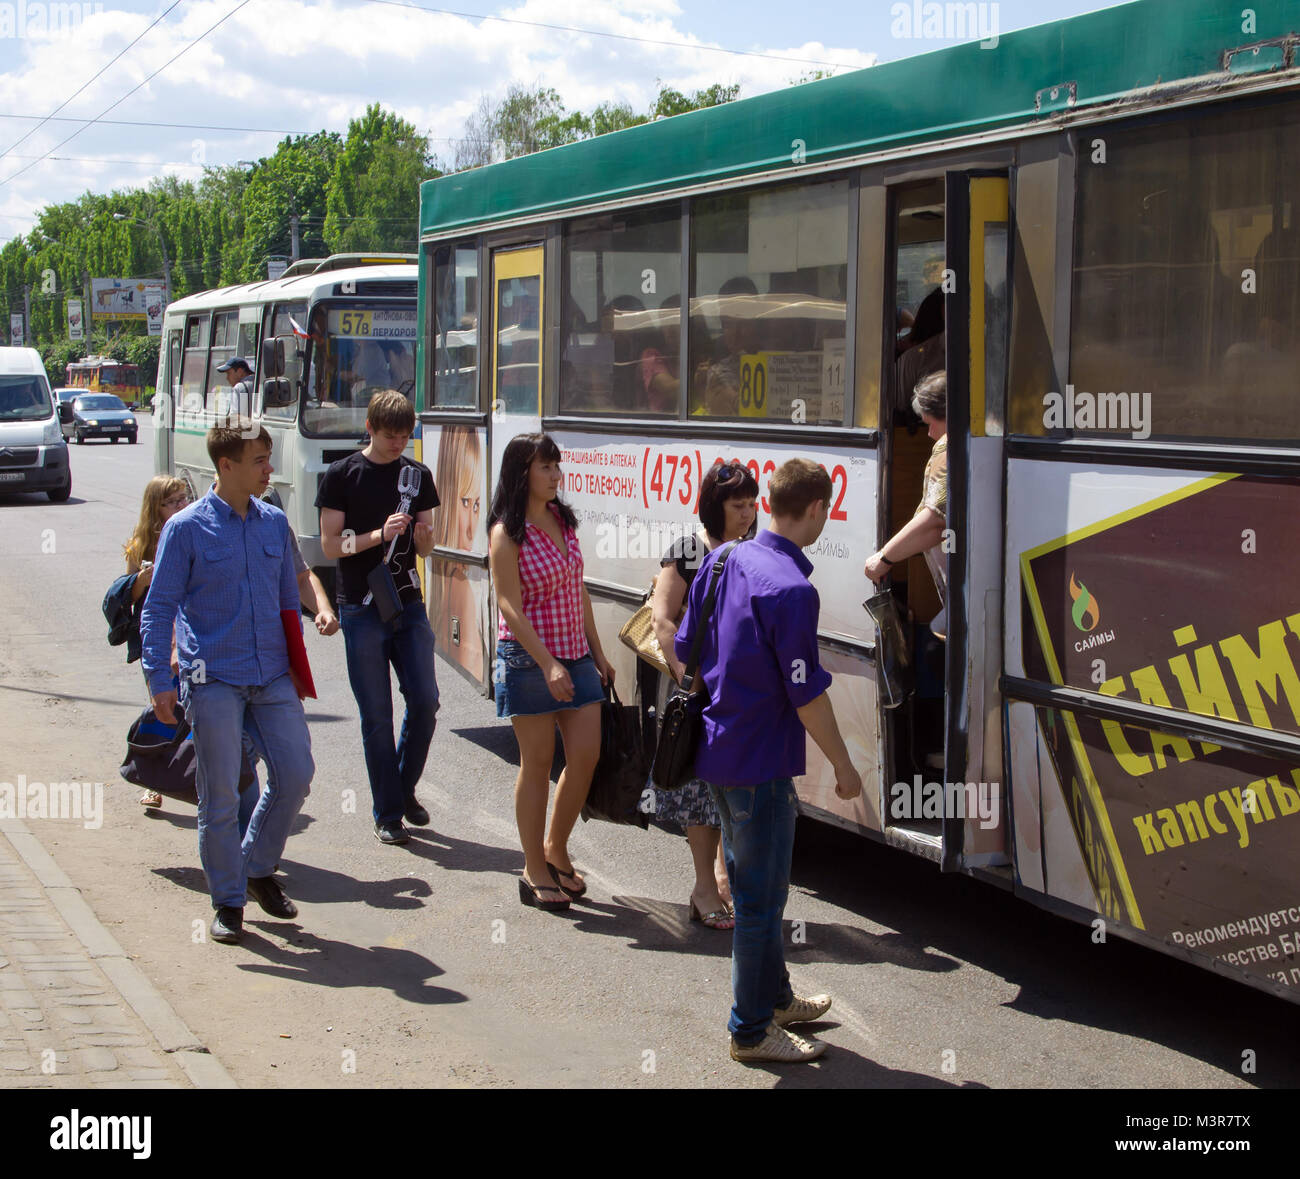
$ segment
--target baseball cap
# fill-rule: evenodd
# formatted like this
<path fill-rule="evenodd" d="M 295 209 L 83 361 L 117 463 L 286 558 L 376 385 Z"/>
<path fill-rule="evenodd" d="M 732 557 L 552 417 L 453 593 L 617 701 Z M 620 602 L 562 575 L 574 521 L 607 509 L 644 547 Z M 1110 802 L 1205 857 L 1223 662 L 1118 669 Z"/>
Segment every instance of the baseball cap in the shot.
<path fill-rule="evenodd" d="M 252 372 L 252 365 L 244 358 L 239 356 L 235 356 L 222 365 L 218 366 L 216 371 L 223 373 L 236 366 L 242 366 L 246 371 Z"/>

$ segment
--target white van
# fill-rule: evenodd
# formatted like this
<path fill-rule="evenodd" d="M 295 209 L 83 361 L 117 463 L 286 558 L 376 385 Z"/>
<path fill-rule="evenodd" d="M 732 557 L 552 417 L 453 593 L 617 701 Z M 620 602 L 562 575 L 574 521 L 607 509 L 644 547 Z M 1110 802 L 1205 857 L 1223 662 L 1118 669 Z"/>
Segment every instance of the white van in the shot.
<path fill-rule="evenodd" d="M 68 447 L 63 435 L 40 354 L 34 349 L 22 347 L 0 347 L 0 492 L 44 490 L 52 502 L 65 502 L 71 494 L 71 477 Z"/>

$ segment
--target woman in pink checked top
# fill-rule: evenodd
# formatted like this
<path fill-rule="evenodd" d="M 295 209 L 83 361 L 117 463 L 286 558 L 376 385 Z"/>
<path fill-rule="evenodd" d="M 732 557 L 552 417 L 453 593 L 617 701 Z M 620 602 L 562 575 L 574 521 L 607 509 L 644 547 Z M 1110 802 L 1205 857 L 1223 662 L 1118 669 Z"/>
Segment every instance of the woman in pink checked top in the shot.
<path fill-rule="evenodd" d="M 583 564 L 573 511 L 558 499 L 560 450 L 546 434 L 526 434 L 513 438 L 506 448 L 488 519 L 490 563 L 500 616 L 493 678 L 498 715 L 511 718 L 520 751 L 520 767 L 515 786 L 516 817 L 526 861 L 519 889 L 521 903 L 547 910 L 564 910 L 587 889 L 568 856 L 567 841 L 587 796 L 600 748 L 600 703 L 614 674 L 603 653 L 583 579 Z M 549 831 L 544 830 L 557 723 L 564 743 L 566 768 L 560 776 Z"/>

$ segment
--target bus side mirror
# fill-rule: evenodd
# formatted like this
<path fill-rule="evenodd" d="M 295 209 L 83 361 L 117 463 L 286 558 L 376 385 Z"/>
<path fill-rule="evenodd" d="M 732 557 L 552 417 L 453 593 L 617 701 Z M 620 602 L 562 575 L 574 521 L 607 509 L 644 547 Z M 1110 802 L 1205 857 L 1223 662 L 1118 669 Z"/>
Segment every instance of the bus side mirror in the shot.
<path fill-rule="evenodd" d="M 267 408 L 284 408 L 294 404 L 295 399 L 291 383 L 285 378 L 274 378 L 266 381 L 263 386 L 263 405 Z"/>
<path fill-rule="evenodd" d="M 280 377 L 284 375 L 285 367 L 285 356 L 283 339 L 273 338 L 263 341 L 261 358 L 263 375 L 267 377 Z"/>

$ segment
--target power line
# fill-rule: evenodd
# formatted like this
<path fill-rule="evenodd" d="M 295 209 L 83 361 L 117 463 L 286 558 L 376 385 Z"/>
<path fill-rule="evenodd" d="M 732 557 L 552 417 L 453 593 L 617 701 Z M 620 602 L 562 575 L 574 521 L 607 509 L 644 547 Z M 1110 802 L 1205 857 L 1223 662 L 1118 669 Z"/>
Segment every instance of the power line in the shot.
<path fill-rule="evenodd" d="M 141 33 L 76 91 L 61 103 L 47 117 L 32 128 L 0 154 L 1 159 L 41 128 L 49 118 L 55 115 L 92 84 L 142 39 L 182 2 L 182 0 L 175 1 Z"/>
<path fill-rule="evenodd" d="M 43 159 L 75 138 L 105 115 L 143 87 L 248 4 L 251 0 L 241 0 L 238 4 L 199 36 L 187 44 L 164 64 L 108 106 L 99 115 L 85 122 L 84 126 L 57 144 L 40 158 Z M 39 159 L 0 180 L 0 187 L 37 165 Z"/>
<path fill-rule="evenodd" d="M 474 20 L 489 21 L 626 41 L 650 45 L 750 57 L 800 64 L 847 68 L 845 63 L 783 56 L 755 51 L 746 51 L 710 46 L 684 41 L 673 41 L 640 37 L 632 35 L 491 15 L 428 7 L 399 0 L 364 0 L 364 2 L 415 10 L 437 15 L 448 15 Z"/>
<path fill-rule="evenodd" d="M 136 127 L 220 131 L 248 133 L 262 133 L 282 135 L 306 135 L 314 133 L 299 129 L 282 129 L 259 127 L 245 127 L 151 121 L 134 121 L 97 118 L 92 121 L 102 125 L 130 126 Z M 84 117 L 71 117 L 39 116 L 23 114 L 13 114 L 0 112 L 0 118 L 81 123 L 85 121 Z"/>

